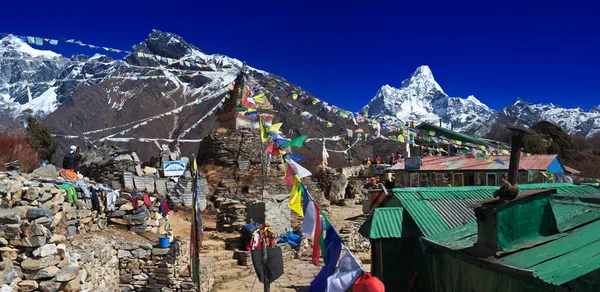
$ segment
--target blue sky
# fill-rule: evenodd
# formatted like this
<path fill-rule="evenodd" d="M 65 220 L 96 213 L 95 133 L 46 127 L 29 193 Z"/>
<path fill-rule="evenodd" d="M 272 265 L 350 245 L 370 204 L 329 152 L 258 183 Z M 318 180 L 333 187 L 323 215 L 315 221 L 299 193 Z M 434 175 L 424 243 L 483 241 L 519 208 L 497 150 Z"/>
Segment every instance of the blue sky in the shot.
<path fill-rule="evenodd" d="M 464 97 L 472 94 L 494 109 L 501 109 L 519 97 L 534 103 L 552 103 L 567 107 L 581 106 L 585 111 L 600 103 L 599 74 L 600 62 L 600 22 L 596 20 L 600 3 L 570 1 L 550 4 L 546 1 L 502 1 L 479 1 L 470 3 L 463 1 L 362 1 L 354 3 L 345 1 L 170 1 L 60 1 L 4 1 L 0 21 L 0 32 L 54 38 L 64 37 L 78 39 L 86 43 L 126 49 L 144 39 L 153 28 L 176 33 L 208 53 L 220 53 L 246 61 L 252 66 L 280 75 L 325 100 L 351 110 L 358 110 L 370 100 L 383 84 L 397 86 L 419 66 L 425 64 L 430 66 L 438 82 L 449 95 Z M 43 46 L 68 56 L 74 53 L 94 54 L 95 50 L 66 45 L 55 47 Z"/>

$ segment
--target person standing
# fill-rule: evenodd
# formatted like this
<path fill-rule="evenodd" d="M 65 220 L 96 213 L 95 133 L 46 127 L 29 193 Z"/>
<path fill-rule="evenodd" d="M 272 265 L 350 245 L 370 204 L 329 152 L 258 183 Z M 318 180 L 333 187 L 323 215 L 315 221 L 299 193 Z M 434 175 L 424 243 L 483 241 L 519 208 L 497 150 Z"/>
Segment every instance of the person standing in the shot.
<path fill-rule="evenodd" d="M 375 159 L 375 163 L 379 165 L 380 164 L 382 164 L 382 160 L 380 156 L 378 155 L 376 155 Z"/>
<path fill-rule="evenodd" d="M 78 152 L 78 147 L 73 145 L 71 146 L 70 147 L 70 151 L 63 159 L 63 168 L 66 169 L 70 169 L 76 172 L 80 171 L 79 170 L 79 164 L 81 161 L 81 156 Z"/>

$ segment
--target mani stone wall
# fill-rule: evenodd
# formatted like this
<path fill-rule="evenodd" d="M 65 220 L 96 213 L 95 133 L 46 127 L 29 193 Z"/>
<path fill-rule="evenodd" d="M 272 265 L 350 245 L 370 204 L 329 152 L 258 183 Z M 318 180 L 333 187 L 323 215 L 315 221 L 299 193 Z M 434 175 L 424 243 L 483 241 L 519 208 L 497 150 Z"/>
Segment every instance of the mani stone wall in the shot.
<path fill-rule="evenodd" d="M 268 223 L 275 234 L 280 235 L 284 234 L 289 230 L 291 230 L 291 209 L 288 207 L 289 195 L 277 195 L 272 198 L 264 201 L 258 201 L 247 204 L 246 210 L 247 216 L 246 222 L 257 222 L 261 224 Z"/>
<path fill-rule="evenodd" d="M 115 246 L 119 263 L 119 279 L 121 291 L 125 292 L 132 291 L 154 291 L 158 292 L 179 291 L 196 291 L 194 284 L 191 280 L 187 267 L 189 260 L 189 242 L 175 240 L 169 248 L 158 248 L 146 243 L 128 242 L 122 242 Z M 214 265 L 212 257 L 201 257 L 201 291 L 210 291 L 214 282 Z"/>

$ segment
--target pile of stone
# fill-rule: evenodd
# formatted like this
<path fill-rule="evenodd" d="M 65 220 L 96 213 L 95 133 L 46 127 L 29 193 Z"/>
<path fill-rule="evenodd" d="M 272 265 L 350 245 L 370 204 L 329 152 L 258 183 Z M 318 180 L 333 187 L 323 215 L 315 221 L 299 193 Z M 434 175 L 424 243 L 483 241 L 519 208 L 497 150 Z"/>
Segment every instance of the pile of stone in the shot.
<path fill-rule="evenodd" d="M 84 175 L 100 183 L 110 186 L 115 189 L 120 189 L 121 187 L 120 183 L 123 172 L 127 172 L 138 173 L 138 175 L 142 175 L 141 164 L 136 154 L 115 145 L 104 145 L 104 146 L 86 151 L 82 155 L 83 157 L 80 168 L 80 172 Z"/>
<path fill-rule="evenodd" d="M 132 195 L 121 191 L 121 195 L 117 200 L 115 204 L 116 210 L 107 213 L 108 221 L 111 223 L 126 226 L 132 231 L 138 233 L 149 232 L 158 233 L 163 223 L 163 217 L 159 209 L 161 201 L 156 196 L 150 196 L 151 205 L 147 207 L 144 203 L 142 197 L 139 197 L 138 204 L 138 209 L 134 209 L 132 201 Z"/>
<path fill-rule="evenodd" d="M 336 173 L 333 169 L 326 167 L 320 168 L 318 172 L 313 175 L 313 179 L 324 193 L 326 199 L 328 199 L 331 203 L 335 204 L 345 199 L 346 187 L 348 183 L 346 176 L 342 173 Z"/>
<path fill-rule="evenodd" d="M 82 289 L 85 291 L 116 291 L 119 287 L 119 262 L 117 256 L 117 251 L 115 248 L 116 242 L 116 238 L 112 236 L 108 237 L 88 234 L 81 238 L 69 241 L 67 244 L 67 252 L 72 259 L 77 259 L 81 270 L 84 275 L 82 275 Z"/>
<path fill-rule="evenodd" d="M 187 269 L 187 265 L 189 261 L 189 242 L 174 241 L 169 248 L 158 248 L 146 243 L 128 242 L 122 242 L 115 247 L 118 249 L 117 255 L 119 263 L 119 279 L 121 291 L 196 291 Z M 210 291 L 214 282 L 214 265 L 211 257 L 201 257 L 200 261 L 202 273 L 201 280 L 201 285 L 202 291 Z M 184 247 L 188 247 L 187 251 Z"/>
<path fill-rule="evenodd" d="M 359 233 L 359 228 L 365 221 L 354 221 L 356 222 L 351 222 L 351 226 L 340 229 L 340 236 L 346 245 L 351 251 L 362 252 L 366 252 L 371 250 L 370 241 Z"/>
<path fill-rule="evenodd" d="M 220 203 L 218 209 L 216 227 L 218 232 L 238 232 L 242 226 L 246 224 L 246 206 L 239 201 L 235 200 L 227 200 Z"/>

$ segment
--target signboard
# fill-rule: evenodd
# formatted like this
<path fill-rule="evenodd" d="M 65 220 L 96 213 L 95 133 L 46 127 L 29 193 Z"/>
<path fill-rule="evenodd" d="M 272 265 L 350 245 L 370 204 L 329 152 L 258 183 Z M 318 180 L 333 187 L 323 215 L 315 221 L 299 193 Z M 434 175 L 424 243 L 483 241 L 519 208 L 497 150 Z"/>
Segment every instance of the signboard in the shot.
<path fill-rule="evenodd" d="M 167 161 L 163 162 L 163 168 L 164 176 L 180 176 L 184 174 L 186 168 L 186 164 L 185 161 L 181 160 L 176 160 L 178 161 Z"/>
<path fill-rule="evenodd" d="M 382 165 L 376 165 L 373 169 L 373 174 L 376 175 L 382 175 L 384 172 L 386 167 Z"/>
<path fill-rule="evenodd" d="M 239 169 L 242 172 L 247 172 L 249 170 L 250 166 L 250 161 L 244 160 L 246 161 L 238 161 Z"/>
<path fill-rule="evenodd" d="M 419 157 L 413 157 L 411 158 L 405 158 L 404 163 L 405 161 L 405 170 L 419 170 L 421 165 L 421 158 Z"/>

